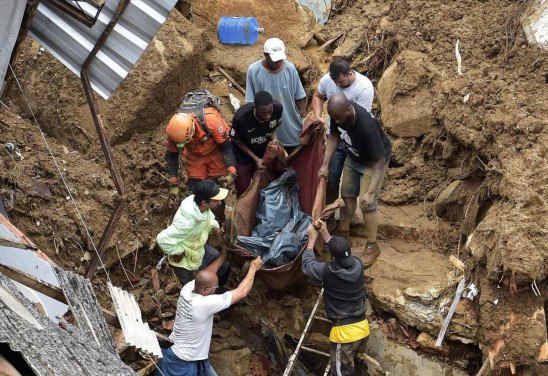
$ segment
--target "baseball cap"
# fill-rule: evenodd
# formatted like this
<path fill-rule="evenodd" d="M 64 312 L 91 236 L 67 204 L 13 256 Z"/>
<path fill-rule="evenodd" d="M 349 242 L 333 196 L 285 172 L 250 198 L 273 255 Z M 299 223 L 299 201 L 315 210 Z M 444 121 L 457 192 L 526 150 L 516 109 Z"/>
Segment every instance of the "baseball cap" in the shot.
<path fill-rule="evenodd" d="M 268 54 L 272 60 L 272 61 L 276 62 L 287 58 L 285 52 L 285 46 L 283 41 L 278 38 L 270 38 L 265 41 L 264 46 L 264 52 Z"/>
<path fill-rule="evenodd" d="M 196 184 L 193 189 L 193 193 L 200 201 L 205 200 L 221 200 L 225 199 L 228 193 L 228 189 L 220 188 L 212 179 L 206 179 Z"/>
<path fill-rule="evenodd" d="M 327 247 L 331 255 L 339 264 L 345 268 L 348 268 L 354 265 L 354 261 L 351 254 L 351 250 L 350 246 L 348 242 L 345 238 L 338 236 L 332 236 L 327 243 Z"/>

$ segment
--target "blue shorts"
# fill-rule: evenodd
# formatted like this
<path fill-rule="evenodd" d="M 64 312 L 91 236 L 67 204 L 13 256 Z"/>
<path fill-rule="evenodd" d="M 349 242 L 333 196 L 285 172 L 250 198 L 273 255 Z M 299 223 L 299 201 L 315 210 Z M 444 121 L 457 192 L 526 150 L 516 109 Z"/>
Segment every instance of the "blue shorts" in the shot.
<path fill-rule="evenodd" d="M 196 361 L 185 361 L 176 356 L 173 352 L 172 347 L 162 350 L 163 358 L 158 361 L 155 376 L 218 376 L 212 367 L 208 359 Z"/>

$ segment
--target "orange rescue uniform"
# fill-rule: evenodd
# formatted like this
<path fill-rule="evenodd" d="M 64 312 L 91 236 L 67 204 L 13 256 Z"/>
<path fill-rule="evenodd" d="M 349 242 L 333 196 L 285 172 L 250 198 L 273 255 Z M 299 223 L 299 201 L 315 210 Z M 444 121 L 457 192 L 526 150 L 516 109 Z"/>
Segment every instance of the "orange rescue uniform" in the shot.
<path fill-rule="evenodd" d="M 217 110 L 208 106 L 204 111 L 205 125 L 210 133 L 208 135 L 200 125 L 200 120 L 195 114 L 191 114 L 195 122 L 195 132 L 193 138 L 185 146 L 183 150 L 183 160 L 187 173 L 188 179 L 204 180 L 210 178 L 220 177 L 229 174 L 236 174 L 236 170 L 234 166 L 227 167 L 221 149 L 219 145 L 229 141 L 229 137 L 230 129 Z M 180 152 L 174 142 L 168 138 L 166 147 L 168 152 Z"/>

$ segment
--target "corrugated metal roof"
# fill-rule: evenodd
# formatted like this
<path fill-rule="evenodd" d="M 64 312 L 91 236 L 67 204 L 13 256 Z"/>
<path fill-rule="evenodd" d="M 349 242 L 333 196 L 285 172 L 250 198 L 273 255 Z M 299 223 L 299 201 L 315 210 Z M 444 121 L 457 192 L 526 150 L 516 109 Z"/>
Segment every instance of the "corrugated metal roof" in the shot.
<path fill-rule="evenodd" d="M 65 313 L 67 306 L 32 289 L 11 281 L 8 277 L 0 273 L 0 342 L 7 342 L 13 350 L 21 352 L 22 356 L 38 375 L 115 375 L 133 374 L 132 370 L 121 362 L 111 335 L 98 302 L 91 282 L 78 274 L 61 269 L 39 255 L 40 251 L 19 248 L 35 247 L 33 243 L 5 217 L 0 213 L 0 237 L 10 242 L 7 246 L 0 243 L 0 264 L 13 267 L 23 273 L 28 272 L 40 280 L 61 288 L 79 328 L 60 320 L 61 327 L 55 322 L 42 315 L 33 303 L 34 297 L 44 304 L 43 308 L 48 313 L 48 302 L 53 301 L 64 307 L 59 315 Z M 29 296 L 26 291 L 34 291 Z"/>
<path fill-rule="evenodd" d="M 33 242 L 18 229 L 4 216 L 0 213 L 0 264 L 33 276 L 45 282 L 54 286 L 59 286 L 59 282 L 51 264 L 40 251 L 35 251 L 36 247 Z M 64 314 L 67 307 L 66 305 L 41 293 L 23 285 L 16 283 L 22 293 L 30 299 L 41 304 L 49 317 L 54 321 L 57 322 L 56 316 Z"/>
<path fill-rule="evenodd" d="M 59 325 L 42 316 L 32 302 L 23 296 L 8 278 L 0 273 L 0 288 L 3 292 L 0 296 L 0 342 L 9 344 L 11 349 L 20 353 L 27 363 L 37 375 L 91 375 L 95 376 L 112 375 L 135 375 L 130 367 L 124 364 L 117 355 L 98 345 L 81 330 L 66 322 Z"/>
<path fill-rule="evenodd" d="M 0 0 L 0 9 L 2 10 L 0 13 L 0 93 L 4 82 L 5 76 L 7 71 L 12 52 L 18 36 L 27 1 L 9 0 Z"/>
<path fill-rule="evenodd" d="M 26 249 L 27 248 L 35 249 L 37 248 L 31 240 L 27 237 L 10 222 L 4 215 L 0 213 L 0 245 L 12 246 L 13 247 Z"/>
<path fill-rule="evenodd" d="M 167 17 L 177 0 L 131 0 L 130 4 L 120 18 L 117 24 L 89 67 L 89 74 L 91 83 L 94 90 L 105 99 L 108 99 L 120 84 L 138 60 L 156 33 Z M 94 26 L 89 28 L 52 6 L 40 2 L 31 26 L 30 35 L 74 73 L 79 76 L 81 66 L 89 54 L 104 29 L 109 22 L 119 0 L 107 0 Z M 89 4 L 79 1 L 78 3 L 86 13 L 93 17 L 97 10 Z"/>
<path fill-rule="evenodd" d="M 142 321 L 141 312 L 135 297 L 124 290 L 114 286 L 108 281 L 108 287 L 124 334 L 125 342 L 130 345 L 145 351 L 155 357 L 162 358 L 161 348 L 160 348 L 157 337 L 147 324 Z"/>
<path fill-rule="evenodd" d="M 54 267 L 55 272 L 72 313 L 77 320 L 79 328 L 99 345 L 113 353 L 117 353 L 116 347 L 114 343 L 110 332 L 99 305 L 91 282 L 82 276 L 72 272 L 64 270 L 58 267 Z"/>

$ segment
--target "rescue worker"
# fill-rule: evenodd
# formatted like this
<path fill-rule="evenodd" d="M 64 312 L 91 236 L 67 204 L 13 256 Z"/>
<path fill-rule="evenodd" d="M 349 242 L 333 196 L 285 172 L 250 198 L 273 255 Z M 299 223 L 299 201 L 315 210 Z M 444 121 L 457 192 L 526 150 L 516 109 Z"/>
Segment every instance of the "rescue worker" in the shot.
<path fill-rule="evenodd" d="M 226 309 L 244 299 L 251 290 L 256 272 L 263 266 L 260 256 L 253 260 L 245 277 L 240 283 L 236 289 L 219 294 L 215 294 L 219 284 L 216 274 L 224 259 L 223 256 L 198 273 L 195 279 L 186 284 L 182 289 L 177 304 L 176 315 L 172 332 L 170 338 L 174 345 L 162 351 L 163 358 L 158 362 L 156 376 L 218 376 L 208 360 L 212 334 L 214 314 Z"/>
<path fill-rule="evenodd" d="M 198 182 L 207 179 L 214 179 L 227 188 L 233 187 L 236 177 L 235 159 L 229 134 L 230 129 L 217 110 L 211 107 L 203 108 L 205 124 L 201 124 L 199 118 L 193 113 L 177 113 L 170 120 L 166 129 L 167 143 L 166 160 L 169 174 L 170 188 L 170 203 L 178 202 L 179 193 L 178 176 L 180 151 L 183 151 L 183 158 L 187 175 L 189 188 L 191 188 Z"/>
<path fill-rule="evenodd" d="M 238 109 L 233 119 L 231 137 L 235 145 L 234 152 L 236 159 L 236 169 L 237 173 L 236 184 L 236 188 L 238 197 L 246 191 L 250 184 L 253 176 L 257 169 L 263 169 L 262 160 L 267 146 L 270 141 L 277 141 L 275 131 L 281 123 L 283 107 L 279 102 L 273 100 L 272 96 L 267 91 L 260 91 L 255 94 L 254 103 L 248 103 Z"/>
<path fill-rule="evenodd" d="M 324 222 L 319 221 L 310 225 L 308 229 L 308 243 L 302 259 L 302 269 L 304 274 L 316 282 L 321 283 L 324 289 L 324 302 L 327 318 L 334 323 L 329 335 L 330 347 L 331 375 L 338 376 L 353 376 L 355 372 L 354 357 L 367 342 L 370 330 L 368 321 L 365 317 L 365 296 L 363 265 L 358 257 L 353 257 L 349 243 L 345 238 L 330 235 Z M 331 262 L 320 262 L 315 259 L 314 248 L 318 235 L 317 227 L 331 256 Z"/>
<path fill-rule="evenodd" d="M 378 199 L 391 155 L 391 144 L 377 120 L 365 109 L 354 102 L 350 101 L 342 94 L 335 94 L 328 100 L 328 112 L 330 116 L 330 133 L 327 140 L 326 150 L 323 164 L 318 173 L 320 177 L 327 177 L 329 163 L 341 139 L 346 149 L 347 155 L 344 164 L 341 192 L 345 205 L 341 210 L 341 218 L 337 230 L 342 236 L 347 236 L 349 232 L 350 221 L 356 209 L 358 196 L 364 219 L 367 241 L 365 248 L 360 257 L 365 268 L 371 266 L 380 253 L 377 241 L 377 233 L 378 223 L 376 209 Z"/>
<path fill-rule="evenodd" d="M 169 227 L 164 230 L 157 235 L 157 243 L 167 256 L 169 263 L 177 277 L 183 286 L 193 279 L 198 271 L 203 269 L 219 258 L 219 251 L 205 243 L 212 231 L 221 236 L 224 234 L 211 210 L 221 205 L 221 201 L 225 199 L 228 193 L 228 189 L 220 188 L 213 180 L 207 179 L 195 184 L 192 195 L 183 200 Z M 218 269 L 219 284 L 223 286 L 227 282 L 230 270 L 228 263 L 223 262 Z"/>

